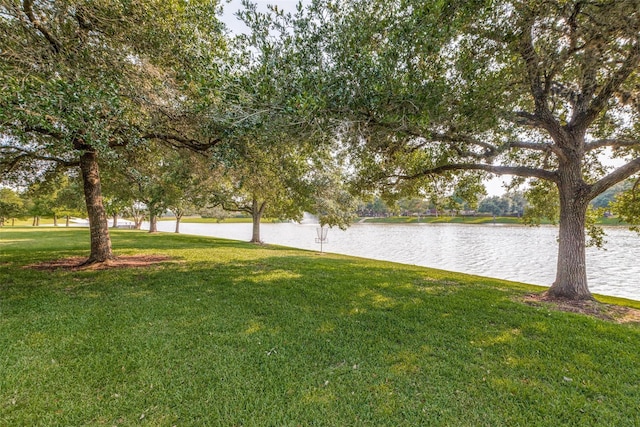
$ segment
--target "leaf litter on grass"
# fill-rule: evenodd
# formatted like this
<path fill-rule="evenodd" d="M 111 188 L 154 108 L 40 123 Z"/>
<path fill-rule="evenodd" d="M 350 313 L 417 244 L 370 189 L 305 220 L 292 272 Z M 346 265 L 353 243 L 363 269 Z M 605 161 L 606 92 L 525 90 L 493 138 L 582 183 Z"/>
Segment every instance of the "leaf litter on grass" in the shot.
<path fill-rule="evenodd" d="M 598 318 L 604 320 L 613 321 L 617 323 L 640 323 L 640 310 L 631 307 L 627 307 L 603 303 L 593 300 L 583 300 L 577 301 L 566 299 L 549 298 L 546 292 L 541 294 L 527 294 L 521 300 L 528 305 L 542 306 L 561 311 L 576 313 Z"/>
<path fill-rule="evenodd" d="M 170 256 L 160 255 L 151 255 L 144 254 L 140 255 L 133 255 L 119 256 L 104 262 L 85 265 L 86 258 L 82 257 L 71 257 L 55 260 L 37 263 L 24 266 L 24 268 L 45 271 L 67 270 L 71 271 L 86 270 L 94 270 L 138 268 L 146 267 L 165 262 L 171 261 Z"/>

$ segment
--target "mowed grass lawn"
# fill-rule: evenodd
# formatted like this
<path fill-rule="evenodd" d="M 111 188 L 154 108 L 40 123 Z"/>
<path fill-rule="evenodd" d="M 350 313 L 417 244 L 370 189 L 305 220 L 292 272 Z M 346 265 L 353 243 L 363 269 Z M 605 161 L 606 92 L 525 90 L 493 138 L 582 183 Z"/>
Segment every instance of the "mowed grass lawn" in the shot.
<path fill-rule="evenodd" d="M 522 295 L 541 289 L 509 282 L 383 262 L 209 238 L 119 230 L 111 232 L 117 255 L 156 254 L 171 256 L 171 261 L 145 268 L 51 272 L 24 268 L 31 263 L 87 254 L 88 229 L 6 228 L 0 229 L 0 426 L 469 426 L 640 426 L 640 327 L 522 303 Z"/>

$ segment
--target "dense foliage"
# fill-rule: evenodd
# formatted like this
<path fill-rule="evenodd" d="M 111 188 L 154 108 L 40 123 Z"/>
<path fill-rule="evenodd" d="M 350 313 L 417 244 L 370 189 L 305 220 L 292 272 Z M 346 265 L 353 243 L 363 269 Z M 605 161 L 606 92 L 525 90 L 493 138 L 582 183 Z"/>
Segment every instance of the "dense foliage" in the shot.
<path fill-rule="evenodd" d="M 307 14 L 300 14 L 294 25 L 295 60 L 302 68 L 298 82 L 304 105 L 326 119 L 343 141 L 350 144 L 363 186 L 375 186 L 388 193 L 429 191 L 435 176 L 444 176 L 451 185 L 468 182 L 464 175 L 480 172 L 515 175 L 530 181 L 548 195 L 555 193 L 560 228 L 557 278 L 549 293 L 561 297 L 589 299 L 584 259 L 586 214 L 591 199 L 640 170 L 639 140 L 638 67 L 640 60 L 640 4 L 636 1 L 506 1 L 489 2 L 347 1 L 316 0 Z M 610 150 L 623 161 L 613 170 L 599 161 Z"/>

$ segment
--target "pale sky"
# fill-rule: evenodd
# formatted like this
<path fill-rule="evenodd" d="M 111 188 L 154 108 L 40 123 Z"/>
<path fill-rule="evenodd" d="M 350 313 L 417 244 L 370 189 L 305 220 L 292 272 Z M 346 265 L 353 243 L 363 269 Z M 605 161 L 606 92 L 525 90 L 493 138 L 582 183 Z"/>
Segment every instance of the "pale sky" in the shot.
<path fill-rule="evenodd" d="M 233 33 L 242 33 L 246 28 L 243 23 L 238 20 L 234 15 L 237 11 L 243 8 L 242 5 L 241 0 L 230 0 L 227 4 L 227 0 L 223 0 L 224 12 L 222 16 L 222 20 Z M 267 5 L 275 5 L 286 12 L 294 13 L 299 0 L 252 0 L 252 2 L 258 5 L 258 10 L 263 11 L 267 11 Z M 308 4 L 310 0 L 302 0 L 302 4 Z"/>

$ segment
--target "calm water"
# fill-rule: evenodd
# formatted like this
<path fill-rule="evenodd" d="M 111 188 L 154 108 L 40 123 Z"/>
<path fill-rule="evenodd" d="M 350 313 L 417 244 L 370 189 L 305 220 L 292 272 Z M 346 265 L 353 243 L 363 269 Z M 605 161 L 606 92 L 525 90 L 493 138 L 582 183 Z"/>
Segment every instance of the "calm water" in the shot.
<path fill-rule="evenodd" d="M 331 252 L 442 269 L 547 286 L 553 282 L 555 276 L 557 249 L 557 228 L 549 226 L 533 227 L 502 225 L 415 224 L 398 225 L 386 224 L 354 224 L 348 230 L 330 229 L 328 235 L 328 241 L 323 248 L 326 252 Z M 640 260 L 637 255 L 640 251 L 640 236 L 621 227 L 606 228 L 607 240 L 606 250 L 587 248 L 587 268 L 590 290 L 595 293 L 617 296 L 640 300 Z M 262 239 L 267 243 L 306 249 L 319 250 L 321 245 L 315 243 L 317 224 L 303 224 L 284 223 L 280 224 L 263 224 L 261 229 Z M 251 223 L 236 224 L 181 224 L 181 233 L 211 236 L 248 241 L 251 236 Z M 175 222 L 163 221 L 157 224 L 160 231 L 174 231 Z"/>

